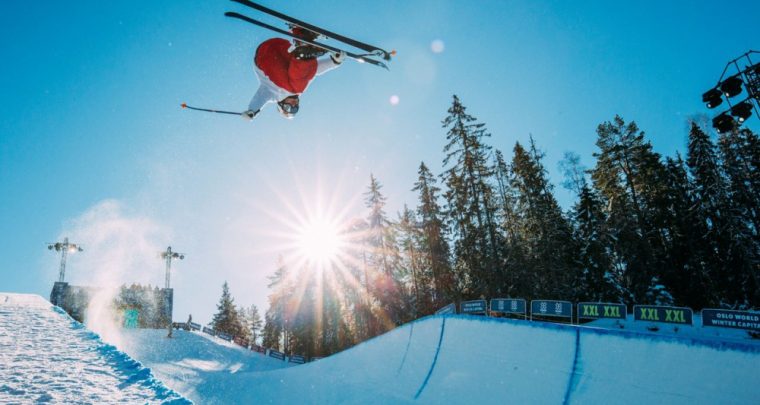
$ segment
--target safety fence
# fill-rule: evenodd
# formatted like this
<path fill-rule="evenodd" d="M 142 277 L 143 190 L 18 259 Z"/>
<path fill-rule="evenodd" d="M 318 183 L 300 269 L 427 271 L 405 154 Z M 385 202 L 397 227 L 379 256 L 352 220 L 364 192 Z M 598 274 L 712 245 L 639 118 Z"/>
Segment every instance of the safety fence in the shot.
<path fill-rule="evenodd" d="M 297 364 L 303 364 L 312 361 L 320 360 L 323 357 L 314 357 L 310 359 L 307 356 L 294 354 L 289 356 L 284 353 L 277 350 L 257 345 L 245 339 L 228 334 L 193 322 L 173 322 L 173 328 L 191 331 L 198 331 L 221 339 L 235 344 L 241 347 L 266 356 L 279 360 Z"/>
<path fill-rule="evenodd" d="M 517 298 L 496 298 L 489 301 L 482 299 L 449 304 L 436 311 L 437 315 L 457 314 L 515 318 L 533 321 L 538 320 L 572 324 L 579 324 L 600 319 L 626 320 L 628 316 L 628 308 L 625 304 L 598 302 L 582 302 L 575 304 L 568 301 L 538 299 L 529 301 Z M 702 309 L 701 314 L 701 323 L 703 327 L 720 327 L 746 330 L 751 337 L 760 339 L 760 312 L 719 309 Z M 193 322 L 173 322 L 174 328 L 201 332 L 235 344 L 241 347 L 271 358 L 296 364 L 302 364 L 323 358 L 292 354 L 288 355 L 278 350 L 257 345 L 245 339 L 233 336 Z M 658 331 L 657 323 L 693 326 L 694 315 L 691 308 L 683 307 L 646 305 L 633 305 L 633 321 L 649 322 L 648 330 Z"/>
<path fill-rule="evenodd" d="M 628 308 L 624 303 L 582 302 L 575 304 L 568 301 L 539 299 L 530 301 L 530 306 L 525 299 L 515 298 L 496 298 L 489 301 L 485 299 L 462 301 L 457 309 L 456 303 L 451 303 L 439 309 L 436 314 L 458 314 L 514 317 L 530 320 L 536 319 L 566 323 L 577 324 L 599 319 L 610 319 L 625 320 L 628 316 Z M 703 327 L 720 327 L 746 330 L 753 337 L 760 338 L 760 312 L 719 309 L 701 309 L 701 322 Z M 686 307 L 647 305 L 634 305 L 632 308 L 634 321 L 693 326 L 693 309 Z"/>

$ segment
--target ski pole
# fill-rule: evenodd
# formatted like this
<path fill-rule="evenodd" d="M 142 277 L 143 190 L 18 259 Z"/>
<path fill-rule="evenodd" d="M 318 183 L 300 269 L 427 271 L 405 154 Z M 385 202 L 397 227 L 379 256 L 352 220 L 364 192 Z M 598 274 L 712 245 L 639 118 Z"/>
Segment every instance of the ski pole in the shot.
<path fill-rule="evenodd" d="M 190 109 L 192 110 L 209 112 L 214 113 L 226 114 L 233 115 L 239 115 L 243 114 L 241 112 L 237 112 L 218 110 L 211 109 L 201 108 L 190 106 L 185 103 L 182 103 L 180 107 Z"/>

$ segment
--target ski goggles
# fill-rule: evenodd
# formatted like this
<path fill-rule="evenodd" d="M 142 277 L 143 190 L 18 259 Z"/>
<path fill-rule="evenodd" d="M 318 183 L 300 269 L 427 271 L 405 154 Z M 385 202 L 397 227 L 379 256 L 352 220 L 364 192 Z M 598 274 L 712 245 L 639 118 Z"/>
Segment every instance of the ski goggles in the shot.
<path fill-rule="evenodd" d="M 299 108 L 299 99 L 296 97 L 288 97 L 278 102 L 279 107 L 286 113 L 290 114 L 294 114 L 298 112 Z"/>

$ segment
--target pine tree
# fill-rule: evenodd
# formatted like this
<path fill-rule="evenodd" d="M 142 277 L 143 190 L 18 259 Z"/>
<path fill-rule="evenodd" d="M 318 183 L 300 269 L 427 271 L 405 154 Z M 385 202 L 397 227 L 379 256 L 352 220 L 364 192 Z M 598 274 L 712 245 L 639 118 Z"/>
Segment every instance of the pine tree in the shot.
<path fill-rule="evenodd" d="M 286 327 L 286 321 L 288 314 L 289 297 L 292 296 L 294 289 L 289 269 L 285 266 L 283 258 L 279 256 L 277 267 L 274 273 L 268 277 L 269 281 L 268 287 L 271 291 L 269 298 L 269 307 L 265 315 L 265 324 L 263 334 L 263 345 L 277 350 L 285 350 L 287 343 L 287 337 L 288 331 Z"/>
<path fill-rule="evenodd" d="M 622 275 L 613 266 L 609 253 L 611 241 L 606 229 L 606 218 L 601 200 L 585 182 L 580 189 L 579 200 L 574 209 L 575 238 L 579 245 L 579 261 L 582 269 L 580 283 L 577 287 L 576 299 L 580 301 L 619 302 L 625 295 L 621 281 Z"/>
<path fill-rule="evenodd" d="M 760 305 L 760 243 L 758 239 L 758 230 L 760 226 L 760 195 L 760 182 L 758 178 L 760 169 L 757 165 L 758 142 L 757 135 L 746 129 L 721 134 L 718 141 L 723 160 L 723 170 L 728 178 L 728 196 L 730 203 L 727 214 L 726 233 L 732 237 L 727 243 L 730 254 L 726 259 L 726 273 L 720 278 L 723 306 L 733 308 L 750 308 Z"/>
<path fill-rule="evenodd" d="M 399 270 L 399 276 L 405 286 L 404 293 L 406 313 L 405 321 L 416 319 L 422 314 L 431 314 L 434 310 L 431 302 L 430 285 L 430 279 L 424 266 L 423 259 L 418 243 L 421 237 L 420 233 L 417 227 L 417 220 L 414 214 L 405 204 L 396 224 L 401 260 Z"/>
<path fill-rule="evenodd" d="M 443 221 L 443 214 L 438 201 L 440 189 L 436 186 L 436 180 L 434 176 L 422 161 L 418 171 L 418 179 L 412 190 L 418 192 L 419 205 L 416 211 L 420 221 L 419 228 L 419 248 L 422 255 L 423 268 L 430 270 L 431 296 L 432 305 L 437 308 L 452 300 L 456 299 L 455 292 L 456 290 L 449 260 L 450 250 L 447 239 L 447 230 Z"/>
<path fill-rule="evenodd" d="M 670 225 L 667 235 L 668 251 L 668 270 L 663 275 L 663 281 L 671 287 L 674 297 L 679 304 L 688 306 L 694 309 L 700 309 L 706 306 L 714 306 L 718 304 L 715 280 L 721 266 L 721 260 L 716 253 L 716 234 L 710 230 L 709 221 L 700 200 L 702 194 L 697 186 L 689 179 L 684 161 L 679 154 L 675 159 L 671 158 L 666 159 L 668 189 L 668 209 L 670 217 L 667 221 Z"/>
<path fill-rule="evenodd" d="M 369 275 L 374 297 L 379 301 L 376 309 L 378 313 L 376 317 L 381 321 L 382 330 L 375 331 L 378 333 L 386 331 L 401 323 L 403 318 L 403 301 L 400 282 L 397 276 L 396 271 L 400 258 L 397 250 L 392 226 L 385 213 L 384 209 L 386 198 L 380 191 L 383 185 L 371 174 L 368 190 L 365 194 L 365 206 L 371 210 L 367 220 L 369 226 L 367 234 L 367 246 L 369 250 L 366 260 L 368 265 Z"/>
<path fill-rule="evenodd" d="M 542 157 L 531 139 L 531 152 L 526 150 L 517 142 L 515 146 L 512 167 L 512 177 L 511 186 L 515 190 L 519 215 L 520 235 L 525 251 L 525 274 L 527 278 L 524 282 L 528 290 L 524 291 L 529 297 L 549 296 L 565 299 L 572 299 L 572 285 L 577 284 L 578 270 L 571 228 L 552 193 L 552 187 L 548 181 L 546 171 L 541 162 Z"/>
<path fill-rule="evenodd" d="M 455 253 L 460 259 L 456 261 L 466 266 L 463 270 L 468 274 L 469 294 L 474 296 L 495 294 L 500 283 L 498 270 L 501 266 L 500 249 L 500 240 L 496 224 L 494 194 L 490 182 L 494 169 L 488 164 L 491 147 L 484 143 L 485 138 L 490 136 L 483 123 L 478 123 L 475 117 L 469 115 L 458 97 L 454 94 L 452 104 L 448 111 L 448 115 L 442 122 L 443 127 L 447 129 L 447 144 L 444 148 L 445 157 L 442 165 L 447 168 L 444 174 L 444 180 L 449 189 L 447 193 L 448 208 L 450 220 L 460 231 L 455 243 Z"/>
<path fill-rule="evenodd" d="M 495 173 L 498 202 L 497 218 L 500 224 L 500 231 L 504 239 L 501 249 L 501 255 L 504 265 L 500 270 L 500 278 L 503 284 L 497 289 L 507 296 L 524 296 L 529 290 L 524 283 L 526 279 L 526 253 L 522 242 L 517 204 L 518 197 L 512 185 L 512 172 L 501 151 L 497 150 L 495 154 Z"/>
<path fill-rule="evenodd" d="M 248 322 L 252 344 L 256 344 L 258 340 L 263 327 L 263 321 L 256 305 L 254 304 L 249 308 L 247 312 Z"/>
<path fill-rule="evenodd" d="M 219 332 L 223 332 L 235 336 L 240 336 L 243 329 L 236 306 L 234 304 L 234 300 L 230 294 L 228 284 L 225 280 L 222 288 L 222 292 L 217 309 L 217 313 L 213 316 L 212 323 L 211 322 L 213 329 Z"/>
<path fill-rule="evenodd" d="M 598 138 L 596 143 L 600 152 L 593 154 L 597 159 L 596 167 L 592 171 L 592 177 L 595 188 L 604 201 L 610 235 L 615 241 L 612 254 L 613 262 L 621 269 L 624 290 L 630 291 L 631 296 L 625 301 L 647 303 L 667 299 L 667 289 L 659 285 L 666 263 L 664 241 L 666 209 L 664 205 L 667 188 L 665 182 L 665 170 L 659 155 L 653 151 L 650 143 L 644 140 L 644 135 L 633 121 L 627 124 L 617 115 L 613 121 L 600 124 L 597 130 Z"/>

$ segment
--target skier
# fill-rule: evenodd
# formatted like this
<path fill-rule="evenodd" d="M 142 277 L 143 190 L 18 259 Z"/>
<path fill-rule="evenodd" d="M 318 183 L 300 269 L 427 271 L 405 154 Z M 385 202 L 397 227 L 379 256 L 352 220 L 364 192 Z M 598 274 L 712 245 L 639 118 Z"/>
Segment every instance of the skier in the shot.
<path fill-rule="evenodd" d="M 254 58 L 254 70 L 259 80 L 260 86 L 250 102 L 247 110 L 241 114 L 244 119 L 251 120 L 256 116 L 267 103 L 275 102 L 281 115 L 291 120 L 299 110 L 299 97 L 306 89 L 315 76 L 320 75 L 339 66 L 345 58 L 345 51 L 332 54 L 328 57 L 320 57 L 327 51 L 294 39 L 292 46 L 288 40 L 281 38 L 272 38 L 260 44 L 256 51 Z M 318 34 L 294 26 L 291 31 L 295 35 L 308 40 L 314 40 Z"/>

